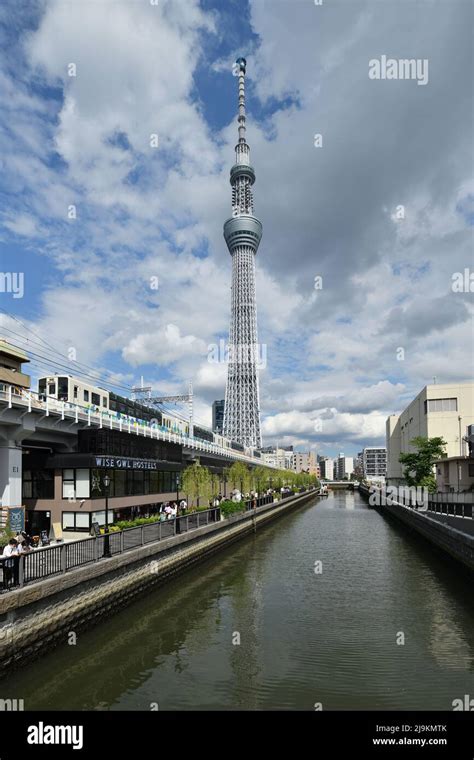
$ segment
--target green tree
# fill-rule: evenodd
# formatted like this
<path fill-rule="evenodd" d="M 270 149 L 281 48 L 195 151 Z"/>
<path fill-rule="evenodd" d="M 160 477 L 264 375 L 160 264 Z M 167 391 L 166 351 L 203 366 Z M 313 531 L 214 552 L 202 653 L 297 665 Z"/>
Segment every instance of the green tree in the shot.
<path fill-rule="evenodd" d="M 191 501 L 197 500 L 198 507 L 199 505 L 200 498 L 208 497 L 211 480 L 209 470 L 196 462 L 185 469 L 182 476 L 182 489 Z"/>
<path fill-rule="evenodd" d="M 403 474 L 406 481 L 409 486 L 422 486 L 426 487 L 431 491 L 436 491 L 436 480 L 432 470 L 435 462 L 440 459 L 446 457 L 445 448 L 447 444 L 445 440 L 441 437 L 428 438 L 428 437 L 417 436 L 410 441 L 410 445 L 416 448 L 417 452 L 403 453 L 399 455 L 399 462 L 404 465 Z"/>
<path fill-rule="evenodd" d="M 220 490 L 220 480 L 219 476 L 215 473 L 210 473 L 209 481 L 210 493 L 210 497 L 214 497 L 218 495 Z"/>
<path fill-rule="evenodd" d="M 250 486 L 250 475 L 249 470 L 245 463 L 237 461 L 236 460 L 228 470 L 228 480 L 234 489 L 238 489 L 244 492 L 248 490 Z"/>
<path fill-rule="evenodd" d="M 252 471 L 251 475 L 253 488 L 258 491 L 259 495 L 264 489 L 268 488 L 269 473 L 269 469 L 263 466 L 256 466 Z"/>

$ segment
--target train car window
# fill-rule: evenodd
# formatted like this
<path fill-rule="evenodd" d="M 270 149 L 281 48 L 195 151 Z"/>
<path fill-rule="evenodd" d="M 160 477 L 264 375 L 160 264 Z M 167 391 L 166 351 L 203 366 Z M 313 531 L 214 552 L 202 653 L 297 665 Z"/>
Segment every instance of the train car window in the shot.
<path fill-rule="evenodd" d="M 44 400 L 44 399 L 46 392 L 46 380 L 44 379 L 40 379 L 38 383 L 38 391 L 40 400 Z"/>
<path fill-rule="evenodd" d="M 85 390 L 84 391 L 84 401 L 89 401 L 89 391 Z"/>
<path fill-rule="evenodd" d="M 107 408 L 107 398 L 105 397 L 102 398 L 102 403 L 103 407 Z"/>
<path fill-rule="evenodd" d="M 54 396 L 56 391 L 55 385 L 56 384 L 52 383 L 48 385 L 48 393 L 50 396 Z"/>
<path fill-rule="evenodd" d="M 77 399 L 78 397 L 78 386 L 76 385 L 74 385 L 73 394 L 74 399 Z"/>
<path fill-rule="evenodd" d="M 62 376 L 58 378 L 58 399 L 66 401 L 68 400 L 68 378 Z"/>
<path fill-rule="evenodd" d="M 99 406 L 100 404 L 100 398 L 99 394 L 92 392 L 91 396 L 92 404 Z"/>

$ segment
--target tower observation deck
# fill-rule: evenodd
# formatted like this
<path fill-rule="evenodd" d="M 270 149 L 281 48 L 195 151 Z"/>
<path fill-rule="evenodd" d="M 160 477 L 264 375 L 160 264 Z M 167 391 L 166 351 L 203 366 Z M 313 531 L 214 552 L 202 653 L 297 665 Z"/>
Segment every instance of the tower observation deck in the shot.
<path fill-rule="evenodd" d="M 262 224 L 254 214 L 252 187 L 255 181 L 255 172 L 250 163 L 250 148 L 246 141 L 245 79 L 246 71 L 246 60 L 240 57 L 235 64 L 238 77 L 238 142 L 235 149 L 236 157 L 230 172 L 230 182 L 232 189 L 232 216 L 224 223 L 224 235 L 232 260 L 231 309 L 228 371 L 225 398 L 224 425 L 224 435 L 246 446 L 261 447 L 259 392 L 257 360 L 258 356 L 255 272 L 255 258 L 262 234 Z"/>

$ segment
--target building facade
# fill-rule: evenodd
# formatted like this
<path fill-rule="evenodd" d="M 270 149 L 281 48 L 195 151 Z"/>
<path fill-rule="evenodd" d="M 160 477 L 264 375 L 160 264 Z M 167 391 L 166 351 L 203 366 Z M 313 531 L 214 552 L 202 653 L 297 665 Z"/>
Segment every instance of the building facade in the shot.
<path fill-rule="evenodd" d="M 409 443 L 416 437 L 442 437 L 446 442 L 446 453 L 448 457 L 466 456 L 468 452 L 467 428 L 474 423 L 474 383 L 459 383 L 457 384 L 435 384 L 427 385 L 400 415 L 391 415 L 386 421 L 387 481 L 395 486 L 404 482 L 402 466 L 398 460 L 401 453 L 408 453 L 417 450 Z"/>
<path fill-rule="evenodd" d="M 306 472 L 312 475 L 318 475 L 319 470 L 316 459 L 316 454 L 313 452 L 301 453 L 303 452 L 294 452 L 291 461 L 291 469 L 296 473 Z"/>
<path fill-rule="evenodd" d="M 338 480 L 350 479 L 350 475 L 351 476 L 354 470 L 354 461 L 353 457 L 347 457 L 343 454 L 340 454 L 335 463 L 335 479 Z"/>
<path fill-rule="evenodd" d="M 325 480 L 330 480 L 331 482 L 334 478 L 334 459 L 326 457 L 320 459 L 319 463 L 320 471 L 320 477 Z"/>
<path fill-rule="evenodd" d="M 387 468 L 387 451 L 386 447 L 365 447 L 362 452 L 362 468 L 364 478 L 368 480 L 385 480 Z"/>
<path fill-rule="evenodd" d="M 223 432 L 224 418 L 225 400 L 215 400 L 212 405 L 212 430 L 217 433 L 222 434 Z"/>
<path fill-rule="evenodd" d="M 263 464 L 280 469 L 285 469 L 292 470 L 293 452 L 293 448 L 292 446 L 284 448 L 274 447 L 269 446 L 262 449 L 261 456 Z"/>
<path fill-rule="evenodd" d="M 474 457 L 462 456 L 464 457 L 450 457 L 440 460 L 436 464 L 436 471 L 437 491 L 444 493 L 459 493 L 468 492 L 472 493 L 474 490 Z"/>
<path fill-rule="evenodd" d="M 31 391 L 29 377 L 22 372 L 22 363 L 29 361 L 25 353 L 3 341 L 0 345 L 0 374 L 3 379 L 0 390 L 0 524 L 5 525 L 11 508 L 24 508 L 27 532 L 34 535 L 53 530 L 55 535 L 90 531 L 93 523 L 105 524 L 107 510 L 107 523 L 154 514 L 164 502 L 189 497 L 183 490 L 182 472 L 191 464 L 198 462 L 210 470 L 222 495 L 229 495 L 230 487 L 226 480 L 228 466 L 236 459 L 254 467 L 261 465 L 261 454 L 196 425 L 191 438 L 187 422 L 168 414 L 156 419 L 157 411 L 139 407 L 138 402 L 120 398 L 126 405 L 125 413 L 110 406 L 111 393 L 100 388 L 100 405 L 94 405 L 92 397 L 83 399 L 84 388 L 76 377 L 52 376 L 38 392 Z M 139 419 L 130 413 L 154 415 L 154 419 Z"/>

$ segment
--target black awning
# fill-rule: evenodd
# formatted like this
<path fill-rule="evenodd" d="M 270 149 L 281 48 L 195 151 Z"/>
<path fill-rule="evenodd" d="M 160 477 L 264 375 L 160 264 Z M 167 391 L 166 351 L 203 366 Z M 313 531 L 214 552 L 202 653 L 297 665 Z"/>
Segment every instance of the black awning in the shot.
<path fill-rule="evenodd" d="M 75 453 L 58 454 L 48 457 L 45 466 L 48 469 L 75 469 L 73 468 L 94 469 L 125 470 L 135 469 L 145 471 L 150 471 L 154 470 L 163 471 L 180 471 L 184 468 L 182 464 L 163 460 L 143 459 L 131 457 L 122 457 L 111 455 Z"/>

